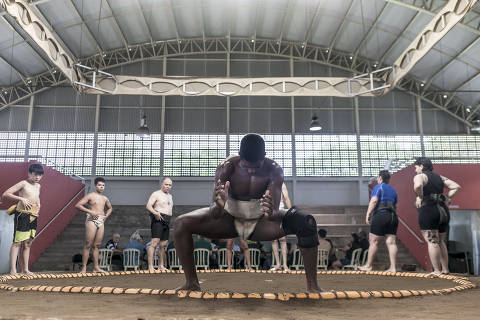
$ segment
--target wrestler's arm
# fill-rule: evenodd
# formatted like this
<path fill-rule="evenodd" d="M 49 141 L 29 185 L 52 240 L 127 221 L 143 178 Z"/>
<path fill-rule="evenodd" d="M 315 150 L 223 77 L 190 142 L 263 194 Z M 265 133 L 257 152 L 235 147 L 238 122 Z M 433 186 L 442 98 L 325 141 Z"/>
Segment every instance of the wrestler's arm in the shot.
<path fill-rule="evenodd" d="M 288 191 L 286 186 L 283 182 L 282 187 L 282 195 L 286 205 L 287 209 L 290 209 L 292 206 L 292 204 L 288 194 Z"/>
<path fill-rule="evenodd" d="M 452 180 L 446 177 L 442 176 L 441 175 L 442 181 L 443 179 L 444 184 L 449 190 L 447 194 L 448 198 L 451 199 L 461 188 L 461 186 L 459 184 Z"/>
<path fill-rule="evenodd" d="M 372 196 L 374 197 L 371 197 L 367 210 L 366 217 L 366 223 L 369 224 L 370 224 L 371 218 L 371 216 L 379 200 L 377 196 Z"/>
<path fill-rule="evenodd" d="M 224 210 L 224 206 L 228 195 L 229 179 L 233 171 L 234 166 L 232 162 L 228 160 L 226 160 L 219 165 L 216 170 L 215 177 L 215 185 L 212 199 L 212 203 L 210 206 L 210 213 L 215 217 L 219 217 L 223 214 Z"/>
<path fill-rule="evenodd" d="M 147 203 L 146 207 L 148 211 L 154 215 L 157 219 L 161 219 L 161 217 L 160 213 L 155 210 L 154 207 L 155 204 L 157 200 L 157 192 L 153 192 L 150 197 Z"/>
<path fill-rule="evenodd" d="M 423 199 L 423 187 L 425 183 L 425 179 L 424 174 L 417 174 L 414 178 L 414 192 L 415 192 L 417 196 L 416 201 L 416 207 L 419 208 L 421 207 L 421 203 Z"/>
<path fill-rule="evenodd" d="M 108 198 L 106 196 L 105 198 L 105 206 L 107 209 L 107 211 L 105 215 L 105 218 L 108 218 L 111 214 L 113 209 L 111 204 Z"/>
<path fill-rule="evenodd" d="M 97 216 L 98 214 L 90 209 L 86 208 L 85 205 L 86 204 L 90 201 L 90 194 L 86 194 L 75 206 L 75 208 L 77 208 L 79 210 L 89 214 L 93 216 Z"/>
<path fill-rule="evenodd" d="M 30 209 L 32 205 L 32 203 L 27 199 L 23 197 L 15 195 L 15 193 L 20 192 L 24 187 L 26 182 L 23 180 L 6 190 L 3 194 L 3 198 L 16 201 L 22 202 L 22 203 L 26 209 Z"/>
<path fill-rule="evenodd" d="M 269 211 L 264 212 L 268 217 L 270 212 L 273 216 L 279 214 L 279 206 L 281 198 L 282 186 L 284 182 L 284 177 L 283 170 L 277 163 L 273 162 L 274 167 L 272 171 L 271 179 L 271 183 L 270 183 L 268 188 L 271 204 L 272 206 Z M 268 200 L 267 198 L 267 202 L 269 202 Z M 264 197 L 265 199 L 265 194 Z"/>

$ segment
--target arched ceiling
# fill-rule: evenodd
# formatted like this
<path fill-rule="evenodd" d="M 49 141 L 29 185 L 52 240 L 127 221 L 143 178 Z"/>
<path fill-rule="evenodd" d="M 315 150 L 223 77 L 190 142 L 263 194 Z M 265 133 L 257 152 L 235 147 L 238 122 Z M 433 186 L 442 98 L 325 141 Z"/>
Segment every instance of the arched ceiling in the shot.
<path fill-rule="evenodd" d="M 447 1 L 441 0 L 246 0 L 239 1 L 230 0 L 29 0 L 35 11 L 62 41 L 74 57 L 100 67 L 112 66 L 111 57 L 123 57 L 122 64 L 154 56 L 165 55 L 154 50 L 155 46 L 169 45 L 181 51 L 186 42 L 199 44 L 201 51 L 208 52 L 205 43 L 222 43 L 236 41 L 251 42 L 254 53 L 258 44 L 265 42 L 278 47 L 278 51 L 270 53 L 288 57 L 293 55 L 281 51 L 282 44 L 304 52 L 292 56 L 337 66 L 356 72 L 368 71 L 373 65 L 390 65 L 402 52 Z M 454 27 L 412 70 L 407 78 L 400 85 L 401 89 L 417 94 L 441 108 L 465 120 L 471 118 L 480 100 L 480 6 L 478 3 L 461 23 Z M 6 12 L 0 12 L 0 87 L 9 90 L 10 99 L 3 98 L 3 104 L 13 101 L 11 95 L 15 90 L 18 97 L 23 97 L 48 85 L 54 85 L 62 80 L 62 76 L 54 68 L 42 51 Z M 354 57 L 355 64 L 351 65 L 340 57 Z M 308 56 L 308 52 L 321 52 L 323 57 Z M 217 48 L 214 52 L 227 52 L 231 49 L 221 50 Z M 33 81 L 36 85 L 35 89 L 30 85 Z"/>

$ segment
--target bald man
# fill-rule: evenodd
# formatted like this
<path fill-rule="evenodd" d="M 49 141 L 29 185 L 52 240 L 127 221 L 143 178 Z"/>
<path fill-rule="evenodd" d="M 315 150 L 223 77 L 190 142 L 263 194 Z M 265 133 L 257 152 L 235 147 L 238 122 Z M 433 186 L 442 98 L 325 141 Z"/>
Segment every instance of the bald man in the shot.
<path fill-rule="evenodd" d="M 158 253 L 159 262 L 158 269 L 161 270 L 166 270 L 165 265 L 165 247 L 167 246 L 169 237 L 169 226 L 172 215 L 173 201 L 171 194 L 169 193 L 172 187 L 172 180 L 169 178 L 164 178 L 161 185 L 161 189 L 154 192 L 151 195 L 146 206 L 151 218 L 151 227 L 152 237 L 150 246 L 149 246 L 147 254 L 148 258 L 148 267 L 149 271 L 154 271 L 153 263 L 153 259 L 156 247 L 160 245 Z"/>

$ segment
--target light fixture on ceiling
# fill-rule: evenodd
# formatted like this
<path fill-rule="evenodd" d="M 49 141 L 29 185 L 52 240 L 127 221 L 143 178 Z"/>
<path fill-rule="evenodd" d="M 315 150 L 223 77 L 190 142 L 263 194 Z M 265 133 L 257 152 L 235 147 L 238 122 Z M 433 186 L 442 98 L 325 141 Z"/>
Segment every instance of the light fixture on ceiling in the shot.
<path fill-rule="evenodd" d="M 312 118 L 309 130 L 313 132 L 320 131 L 322 128 L 318 120 L 318 117 L 315 115 L 313 115 Z"/>
<path fill-rule="evenodd" d="M 471 106 L 467 106 L 465 110 L 468 114 L 469 113 L 471 112 Z"/>
<path fill-rule="evenodd" d="M 149 138 L 150 136 L 150 131 L 147 125 L 146 116 L 144 112 L 143 115 L 140 120 L 140 127 L 137 129 L 136 134 L 139 137 L 143 139 L 144 138 Z"/>

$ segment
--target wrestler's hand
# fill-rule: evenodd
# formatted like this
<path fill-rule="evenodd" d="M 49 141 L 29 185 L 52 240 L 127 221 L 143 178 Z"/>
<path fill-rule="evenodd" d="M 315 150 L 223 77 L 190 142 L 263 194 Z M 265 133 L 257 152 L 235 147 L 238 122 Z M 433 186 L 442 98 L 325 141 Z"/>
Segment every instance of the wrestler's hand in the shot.
<path fill-rule="evenodd" d="M 263 211 L 266 217 L 269 217 L 273 212 L 273 200 L 270 194 L 270 192 L 267 188 L 267 190 L 265 193 L 262 197 L 260 202 L 262 211 Z"/>
<path fill-rule="evenodd" d="M 33 204 L 32 203 L 32 202 L 25 198 L 22 198 L 21 203 L 22 201 L 23 206 L 26 210 L 30 210 L 31 209 Z"/>
<path fill-rule="evenodd" d="M 371 217 L 368 215 L 367 214 L 366 219 L 365 221 L 367 225 L 370 225 L 371 221 Z"/>
<path fill-rule="evenodd" d="M 223 209 L 225 206 L 228 196 L 228 192 L 230 184 L 230 183 L 231 182 L 227 181 L 223 185 L 220 179 L 216 181 L 216 183 L 214 199 L 215 199 L 215 203 L 217 207 Z"/>
<path fill-rule="evenodd" d="M 422 204 L 422 200 L 421 198 L 417 196 L 415 204 L 416 208 L 420 208 Z"/>
<path fill-rule="evenodd" d="M 156 220 L 161 221 L 163 220 L 163 218 L 161 214 L 157 212 L 154 216 L 155 216 Z"/>

